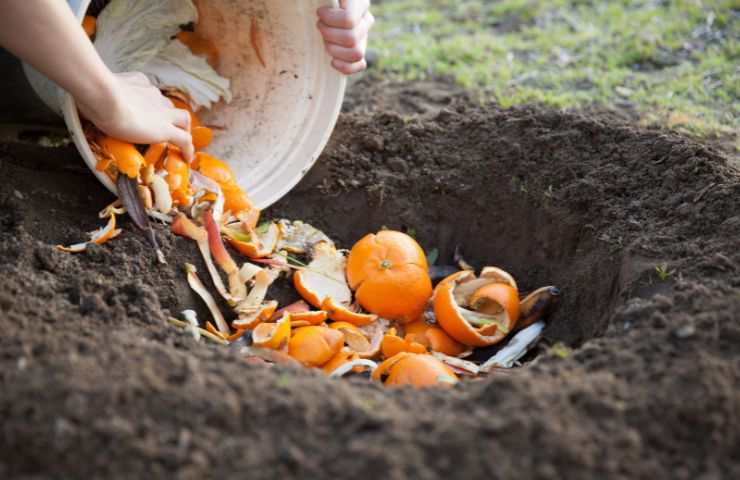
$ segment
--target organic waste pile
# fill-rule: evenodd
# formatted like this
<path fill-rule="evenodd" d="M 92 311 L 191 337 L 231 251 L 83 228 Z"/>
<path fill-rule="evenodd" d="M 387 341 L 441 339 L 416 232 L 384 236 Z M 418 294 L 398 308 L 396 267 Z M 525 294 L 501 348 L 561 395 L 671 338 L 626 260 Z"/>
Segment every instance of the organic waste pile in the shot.
<path fill-rule="evenodd" d="M 134 224 L 147 234 L 160 263 L 167 263 L 155 240 L 148 216 L 169 224 L 173 233 L 196 242 L 215 290 L 231 309 L 226 316 L 192 264 L 185 264 L 187 282 L 207 306 L 212 318 L 202 323 L 193 310 L 182 311 L 182 319 L 170 318 L 170 323 L 195 336 L 223 344 L 242 343 L 245 356 L 270 363 L 286 363 L 321 369 L 329 375 L 367 374 L 387 385 L 433 386 L 455 384 L 461 375 L 473 377 L 491 372 L 495 368 L 511 368 L 538 341 L 545 326 L 544 319 L 557 305 L 560 293 L 556 287 L 543 287 L 521 299 L 515 278 L 500 268 L 488 266 L 477 275 L 459 254 L 455 266 L 434 266 L 417 242 L 405 233 L 387 230 L 365 236 L 347 252 L 339 249 L 327 234 L 302 221 L 278 220 L 259 223 L 260 215 L 226 163 L 205 151 L 214 137 L 213 129 L 201 124 L 196 112 L 221 99 L 230 101 L 229 82 L 217 74 L 218 52 L 214 45 L 192 31 L 181 30 L 181 25 L 194 25 L 198 15 L 191 2 L 181 2 L 173 14 L 171 2 L 145 2 L 118 0 L 109 3 L 97 19 L 87 16 L 82 24 L 105 60 L 121 69 L 137 68 L 149 74 L 175 106 L 189 112 L 196 158 L 189 164 L 177 147 L 167 144 L 135 145 L 105 135 L 86 122 L 86 138 L 97 160 L 96 168 L 117 185 L 120 199 L 99 212 L 108 224 L 91 234 L 89 241 L 57 248 L 70 253 L 84 252 L 90 243 L 103 244 L 119 235 L 116 217 L 127 212 Z M 111 46 L 132 19 L 145 14 L 156 18 L 163 8 L 168 12 L 153 46 L 150 33 L 135 50 L 150 52 L 147 60 L 120 57 Z M 278 278 L 289 278 L 303 300 L 282 307 L 267 294 Z M 508 341 L 505 346 L 477 363 L 465 359 L 478 347 L 488 347 Z M 251 40 L 261 64 L 259 27 L 253 19 Z M 239 267 L 226 245 L 248 260 Z"/>

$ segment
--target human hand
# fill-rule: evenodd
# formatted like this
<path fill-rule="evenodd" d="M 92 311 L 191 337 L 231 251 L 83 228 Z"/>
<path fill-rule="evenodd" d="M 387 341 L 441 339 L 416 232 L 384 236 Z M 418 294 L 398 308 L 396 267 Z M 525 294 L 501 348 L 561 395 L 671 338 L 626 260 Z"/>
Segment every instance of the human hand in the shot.
<path fill-rule="evenodd" d="M 190 115 L 186 110 L 178 109 L 149 80 L 144 74 L 137 72 L 132 73 L 113 74 L 109 87 L 91 104 L 86 104 L 84 99 L 75 99 L 80 113 L 106 134 L 121 140 L 139 144 L 150 144 L 168 142 L 178 146 L 182 151 L 184 158 L 189 162 L 194 158 L 194 149 L 190 132 Z"/>
<path fill-rule="evenodd" d="M 349 75 L 360 72 L 367 67 L 365 56 L 368 34 L 375 20 L 370 10 L 370 0 L 339 0 L 342 8 L 320 7 L 317 12 L 319 18 L 318 27 L 324 39 L 326 48 L 330 56 L 333 57 L 332 66 L 341 73 Z"/>

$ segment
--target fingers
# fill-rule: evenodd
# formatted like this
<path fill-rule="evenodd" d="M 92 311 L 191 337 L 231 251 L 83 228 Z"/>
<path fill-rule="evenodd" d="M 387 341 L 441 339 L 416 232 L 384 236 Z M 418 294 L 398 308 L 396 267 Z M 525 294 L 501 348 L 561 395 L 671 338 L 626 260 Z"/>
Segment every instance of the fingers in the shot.
<path fill-rule="evenodd" d="M 356 63 L 362 61 L 365 57 L 365 50 L 360 46 L 349 48 L 334 44 L 327 44 L 326 49 L 330 56 L 338 60 L 349 63 Z"/>
<path fill-rule="evenodd" d="M 193 147 L 191 134 L 187 131 L 173 125 L 170 130 L 168 141 L 176 145 L 181 149 L 184 159 L 189 163 L 193 160 L 194 156 L 194 147 Z"/>
<path fill-rule="evenodd" d="M 367 63 L 364 57 L 361 61 L 353 63 L 343 61 L 336 58 L 332 60 L 332 66 L 341 73 L 348 75 L 352 75 L 361 72 L 367 68 Z"/>
<path fill-rule="evenodd" d="M 185 110 L 173 108 L 171 112 L 173 120 L 172 121 L 175 126 L 190 133 L 191 129 L 191 118 L 189 112 Z"/>
<path fill-rule="evenodd" d="M 370 5 L 369 0 L 346 0 L 342 2 L 343 8 L 320 7 L 317 11 L 319 18 L 325 25 L 336 28 L 345 29 L 353 29 L 360 25 L 363 18 L 368 12 Z"/>
<path fill-rule="evenodd" d="M 334 44 L 348 48 L 353 48 L 361 44 L 366 38 L 370 29 L 374 22 L 374 17 L 368 12 L 355 27 L 345 28 L 334 27 L 327 24 L 322 20 L 319 20 L 318 27 L 324 39 L 327 43 Z"/>

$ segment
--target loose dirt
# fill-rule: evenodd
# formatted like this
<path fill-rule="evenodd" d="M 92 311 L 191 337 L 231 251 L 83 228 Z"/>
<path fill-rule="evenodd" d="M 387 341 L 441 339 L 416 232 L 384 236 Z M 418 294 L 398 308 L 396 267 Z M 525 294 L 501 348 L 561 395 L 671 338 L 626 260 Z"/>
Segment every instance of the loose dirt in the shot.
<path fill-rule="evenodd" d="M 113 199 L 85 168 L 74 150 L 7 142 L 0 150 L 0 478 L 456 478 L 739 478 L 740 466 L 740 176 L 723 153 L 670 132 L 636 128 L 614 116 L 525 108 L 476 107 L 464 94 L 443 83 L 409 84 L 374 92 L 357 85 L 324 156 L 294 192 L 266 214 L 312 221 L 347 248 L 364 233 L 386 226 L 412 232 L 426 249 L 439 248 L 445 262 L 458 244 L 474 265 L 497 264 L 512 272 L 525 290 L 552 283 L 562 288 L 565 301 L 550 322 L 539 354 L 523 367 L 465 383 L 452 390 L 388 390 L 360 379 L 332 380 L 308 370 L 249 364 L 233 349 L 196 342 L 166 324 L 166 316 L 199 304 L 187 289 L 181 265 L 200 258 L 191 244 L 160 227 L 157 234 L 170 265 L 157 266 L 143 236 L 126 220 L 121 238 L 77 256 L 57 252 L 53 245 L 78 241 L 99 224 L 95 213 Z"/>

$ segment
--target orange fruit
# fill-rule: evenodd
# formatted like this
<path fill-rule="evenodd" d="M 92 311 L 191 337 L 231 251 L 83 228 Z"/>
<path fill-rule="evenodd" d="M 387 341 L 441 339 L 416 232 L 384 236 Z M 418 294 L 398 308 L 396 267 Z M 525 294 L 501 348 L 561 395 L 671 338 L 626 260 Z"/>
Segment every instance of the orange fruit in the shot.
<path fill-rule="evenodd" d="M 144 158 L 132 143 L 125 142 L 105 135 L 100 141 L 100 145 L 111 157 L 119 172 L 130 178 L 137 178 L 140 170 L 144 163 Z"/>
<path fill-rule="evenodd" d="M 457 383 L 459 379 L 452 369 L 436 358 L 428 354 L 417 354 L 405 352 L 401 352 L 381 363 L 372 374 L 372 380 L 381 381 L 388 386 L 410 385 L 423 388 Z"/>
<path fill-rule="evenodd" d="M 413 238 L 401 232 L 387 230 L 367 235 L 353 246 L 347 261 L 347 277 L 350 287 L 354 290 L 357 301 L 366 310 L 384 318 L 401 322 L 409 322 L 419 317 L 423 311 L 432 293 L 432 286 L 428 271 L 427 261 L 423 250 Z"/>
<path fill-rule="evenodd" d="M 509 283 L 499 283 L 499 276 L 477 277 L 471 271 L 462 271 L 454 274 L 443 280 L 435 289 L 432 301 L 436 319 L 442 329 L 452 338 L 465 345 L 479 347 L 491 345 L 499 342 L 512 331 L 518 319 L 518 293 Z"/>
<path fill-rule="evenodd" d="M 307 326 L 295 330 L 292 337 L 289 342 L 289 355 L 307 366 L 314 367 L 320 367 L 324 365 L 341 350 L 344 342 L 344 334 L 337 330 L 321 326 Z"/>

